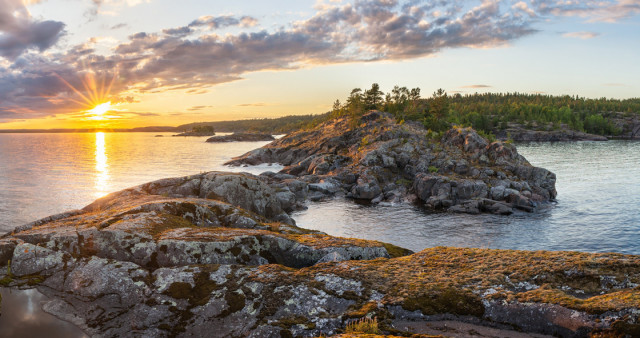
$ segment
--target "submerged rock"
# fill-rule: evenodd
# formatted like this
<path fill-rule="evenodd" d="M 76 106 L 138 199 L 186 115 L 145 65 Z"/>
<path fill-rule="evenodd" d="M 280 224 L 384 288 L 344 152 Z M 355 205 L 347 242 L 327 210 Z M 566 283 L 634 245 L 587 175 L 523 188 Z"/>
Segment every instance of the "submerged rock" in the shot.
<path fill-rule="evenodd" d="M 249 142 L 268 141 L 272 141 L 276 139 L 270 134 L 248 133 L 234 133 L 230 135 L 218 136 L 211 137 L 205 141 L 212 143 L 216 142 Z"/>
<path fill-rule="evenodd" d="M 545 169 L 531 166 L 517 151 L 513 145 L 499 141 L 491 143 L 469 128 L 453 128 L 438 139 L 429 138 L 429 133 L 422 125 L 415 123 L 398 123 L 387 113 L 373 111 L 361 117 L 356 128 L 346 117 L 326 122 L 313 129 L 296 132 L 232 160 L 227 164 L 238 165 L 269 163 L 279 163 L 286 166 L 281 172 L 307 182 L 319 177 L 325 180 L 331 178 L 338 182 L 346 196 L 375 203 L 386 201 L 396 202 L 411 200 L 414 195 L 428 208 L 456 212 L 510 214 L 515 210 L 534 211 L 539 203 L 556 199 L 555 174 Z M 323 196 L 313 196 L 317 200 Z"/>

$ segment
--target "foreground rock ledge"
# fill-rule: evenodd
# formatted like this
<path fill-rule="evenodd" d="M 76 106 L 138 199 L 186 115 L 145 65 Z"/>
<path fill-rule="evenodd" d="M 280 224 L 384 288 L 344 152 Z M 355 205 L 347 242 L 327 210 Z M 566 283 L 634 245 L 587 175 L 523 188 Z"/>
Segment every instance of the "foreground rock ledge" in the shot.
<path fill-rule="evenodd" d="M 298 228 L 285 216 L 299 201 L 299 183 L 291 180 L 284 183 L 250 175 L 214 172 L 186 177 L 161 180 L 109 195 L 78 211 L 53 216 L 21 227 L 0 239 L 1 285 L 32 287 L 53 298 L 43 305 L 46 311 L 75 324 L 92 336 L 116 337 L 127 336 L 230 336 L 277 337 L 333 335 L 342 333 L 348 321 L 366 316 L 376 316 L 385 334 L 406 335 L 407 323 L 437 320 L 455 320 L 506 329 L 577 338 L 593 334 L 637 336 L 640 329 L 640 257 L 616 254 L 472 249 L 437 247 L 416 253 L 376 241 L 339 238 Z"/>
<path fill-rule="evenodd" d="M 252 165 L 264 163 L 279 163 L 286 166 L 279 174 L 292 176 L 308 182 L 319 183 L 312 188 L 320 192 L 342 190 L 349 197 L 374 203 L 411 201 L 416 200 L 431 209 L 475 214 L 479 213 L 510 214 L 516 209 L 532 212 L 540 203 L 554 200 L 557 194 L 555 187 L 556 175 L 545 169 L 532 166 L 511 144 L 504 142 L 490 142 L 470 128 L 455 127 L 442 135 L 432 133 L 416 122 L 398 123 L 390 114 L 377 111 L 372 111 L 356 120 L 345 117 L 325 122 L 312 129 L 294 132 L 263 147 L 249 152 L 227 163 L 231 165 Z"/>

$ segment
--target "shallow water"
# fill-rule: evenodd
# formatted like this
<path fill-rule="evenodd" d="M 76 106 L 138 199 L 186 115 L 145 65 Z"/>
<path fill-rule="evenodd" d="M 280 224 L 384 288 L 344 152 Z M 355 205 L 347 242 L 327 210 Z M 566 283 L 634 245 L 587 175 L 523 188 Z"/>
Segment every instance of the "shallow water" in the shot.
<path fill-rule="evenodd" d="M 51 315 L 44 312 L 41 308 L 41 303 L 47 300 L 48 298 L 34 289 L 24 290 L 0 287 L 0 294 L 2 300 L 0 304 L 0 337 L 36 337 L 59 338 L 65 338 L 88 337 L 82 331 L 70 323 L 65 322 Z"/>

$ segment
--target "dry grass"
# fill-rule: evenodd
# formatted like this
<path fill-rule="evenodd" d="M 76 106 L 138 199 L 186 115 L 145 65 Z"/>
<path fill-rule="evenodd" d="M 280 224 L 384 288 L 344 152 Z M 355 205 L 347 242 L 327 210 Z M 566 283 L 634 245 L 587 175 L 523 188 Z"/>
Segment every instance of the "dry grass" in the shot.
<path fill-rule="evenodd" d="M 346 326 L 345 331 L 347 333 L 355 333 L 376 334 L 380 334 L 381 332 L 378 326 L 377 318 L 373 318 L 373 319 L 365 317 L 351 322 Z"/>

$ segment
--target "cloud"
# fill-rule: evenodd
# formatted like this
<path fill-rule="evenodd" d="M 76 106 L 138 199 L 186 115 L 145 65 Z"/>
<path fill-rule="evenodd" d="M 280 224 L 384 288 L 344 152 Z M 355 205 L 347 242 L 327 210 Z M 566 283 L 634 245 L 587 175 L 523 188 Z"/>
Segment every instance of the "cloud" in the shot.
<path fill-rule="evenodd" d="M 532 4 L 536 11 L 543 14 L 551 14 L 557 16 L 575 16 L 585 18 L 591 22 L 615 22 L 635 16 L 640 14 L 640 0 L 596 0 L 574 1 L 542 0 L 531 0 Z"/>
<path fill-rule="evenodd" d="M 117 78 L 111 87 L 112 96 L 134 100 L 146 93 L 180 90 L 193 94 L 202 94 L 213 85 L 240 80 L 249 72 L 295 69 L 314 65 L 411 59 L 430 56 L 448 48 L 488 48 L 506 45 L 513 41 L 538 32 L 534 27 L 542 15 L 549 15 L 554 9 L 540 1 L 525 2 L 482 0 L 471 7 L 467 1 L 376 0 L 370 1 L 356 0 L 352 3 L 328 1 L 313 16 L 276 28 L 260 28 L 258 20 L 250 16 L 201 16 L 184 26 L 169 28 L 155 32 L 138 32 L 116 45 L 108 55 L 98 54 L 90 41 L 61 52 L 41 54 L 23 52 L 30 48 L 41 50 L 50 47 L 61 34 L 63 25 L 52 21 L 38 22 L 29 19 L 32 29 L 46 23 L 53 26 L 41 33 L 49 38 L 37 39 L 16 48 L 0 48 L 0 55 L 11 55 L 11 67 L 0 68 L 0 111 L 5 112 L 5 118 L 33 118 L 67 113 L 71 108 L 69 102 L 80 101 L 79 95 L 62 82 L 61 78 L 84 93 L 82 77 L 91 72 L 105 79 Z M 0 0 L 0 4 L 9 3 L 16 4 L 18 0 Z M 0 6 L 0 14 L 14 13 Z M 231 28 L 227 33 L 218 35 L 218 30 Z M 0 20 L 1 31 L 6 21 Z M 8 112 L 20 113 L 11 116 Z"/>
<path fill-rule="evenodd" d="M 477 88 L 475 89 L 482 88 L 492 88 L 492 86 L 483 84 L 476 84 L 472 85 L 467 85 L 459 87 L 461 88 Z"/>
<path fill-rule="evenodd" d="M 593 32 L 582 31 L 580 32 L 567 32 L 562 34 L 563 37 L 572 38 L 576 38 L 585 40 L 594 38 L 600 35 L 599 33 Z"/>
<path fill-rule="evenodd" d="M 258 24 L 258 20 L 249 16 L 237 17 L 229 15 L 224 16 L 203 16 L 193 21 L 186 26 L 171 28 L 163 30 L 163 33 L 171 36 L 184 37 L 195 32 L 200 28 L 205 28 L 209 30 L 214 30 L 233 26 L 246 27 L 252 27 Z"/>
<path fill-rule="evenodd" d="M 606 83 L 604 84 L 603 85 L 603 86 L 614 87 L 625 87 L 628 85 L 621 83 Z"/>
<path fill-rule="evenodd" d="M 200 105 L 198 106 L 193 106 L 189 108 L 186 109 L 189 111 L 197 111 L 202 110 L 207 108 L 211 108 L 214 106 L 208 105 Z"/>
<path fill-rule="evenodd" d="M 268 106 L 268 104 L 266 103 L 242 103 L 244 104 L 239 104 L 236 106 L 247 107 L 261 107 Z"/>
<path fill-rule="evenodd" d="M 22 0 L 0 0 L 0 56 L 10 60 L 14 60 L 29 49 L 34 49 L 43 51 L 54 45 L 64 33 L 63 29 L 65 25 L 61 22 L 53 21 L 49 20 L 43 21 L 34 20 L 30 15 Z"/>
<path fill-rule="evenodd" d="M 111 30 L 115 30 L 128 27 L 128 24 L 126 23 L 121 23 L 114 25 L 110 27 Z"/>

